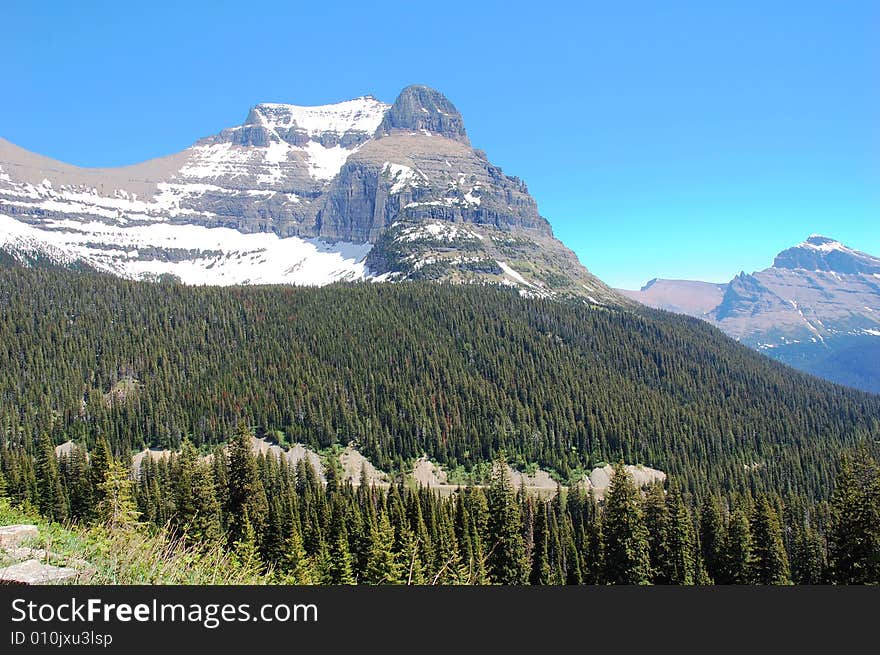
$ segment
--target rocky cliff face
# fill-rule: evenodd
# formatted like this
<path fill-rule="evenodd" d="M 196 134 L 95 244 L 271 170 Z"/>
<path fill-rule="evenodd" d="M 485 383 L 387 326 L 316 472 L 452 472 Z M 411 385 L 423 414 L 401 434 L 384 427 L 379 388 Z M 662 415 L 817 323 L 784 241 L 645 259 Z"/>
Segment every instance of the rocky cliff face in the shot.
<path fill-rule="evenodd" d="M 603 303 L 625 302 L 583 268 L 575 256 L 556 239 L 522 181 L 505 173 L 471 145 L 460 113 L 444 95 L 425 86 L 409 86 L 389 105 L 369 96 L 318 108 L 268 103 L 251 108 L 244 123 L 202 140 L 179 154 L 120 169 L 81 169 L 44 158 L 0 140 L 0 247 L 8 253 L 44 253 L 49 260 L 68 260 L 131 277 L 169 273 L 191 283 L 241 283 L 270 282 L 323 283 L 339 279 L 410 279 L 426 266 L 437 279 L 499 281 L 517 286 L 525 293 L 576 294 Z M 420 225 L 445 233 L 472 233 L 484 246 L 476 255 L 471 242 L 415 238 Z"/>
<path fill-rule="evenodd" d="M 751 274 L 742 273 L 725 286 L 719 303 L 699 315 L 740 341 L 790 365 L 840 383 L 880 393 L 880 258 L 854 250 L 830 238 L 814 235 L 802 243 L 779 254 L 770 268 Z M 672 311 L 679 311 L 689 300 L 688 287 L 680 284 L 669 287 L 661 302 L 643 293 L 633 291 L 630 297 Z"/>

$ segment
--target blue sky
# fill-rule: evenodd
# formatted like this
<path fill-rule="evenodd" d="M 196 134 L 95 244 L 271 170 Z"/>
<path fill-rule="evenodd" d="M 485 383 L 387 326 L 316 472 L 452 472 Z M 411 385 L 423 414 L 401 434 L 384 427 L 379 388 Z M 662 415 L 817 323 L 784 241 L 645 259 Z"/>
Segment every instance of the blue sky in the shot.
<path fill-rule="evenodd" d="M 250 106 L 263 101 L 320 104 L 370 94 L 390 103 L 407 83 L 426 83 L 444 92 L 462 112 L 472 141 L 508 172 L 524 179 L 557 233 L 596 274 L 615 286 L 637 287 L 654 276 L 725 281 L 738 272 L 768 267 L 775 253 L 816 231 L 880 256 L 880 4 L 876 0 L 692 2 L 456 2 L 207 2 L 5 2 L 0 74 L 0 135 L 31 150 L 79 165 L 100 166 L 127 164 L 180 150 L 199 138 L 243 121 Z"/>

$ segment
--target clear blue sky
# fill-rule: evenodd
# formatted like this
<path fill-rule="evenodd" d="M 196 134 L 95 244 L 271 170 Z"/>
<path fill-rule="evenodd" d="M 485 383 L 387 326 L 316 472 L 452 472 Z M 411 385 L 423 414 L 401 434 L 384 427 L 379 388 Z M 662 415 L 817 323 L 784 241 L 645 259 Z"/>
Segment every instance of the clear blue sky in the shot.
<path fill-rule="evenodd" d="M 462 112 L 472 141 L 508 172 L 524 179 L 556 232 L 591 270 L 615 286 L 638 287 L 653 276 L 727 280 L 738 271 L 764 269 L 778 251 L 818 231 L 880 256 L 880 1 L 801 0 L 553 2 L 259 2 L 26 2 L 3 0 L 0 135 L 28 149 L 79 165 L 102 166 L 130 163 L 180 150 L 199 138 L 243 121 L 249 107 L 261 101 L 320 104 L 371 94 L 390 103 L 407 83 L 426 83 L 444 92 Z"/>

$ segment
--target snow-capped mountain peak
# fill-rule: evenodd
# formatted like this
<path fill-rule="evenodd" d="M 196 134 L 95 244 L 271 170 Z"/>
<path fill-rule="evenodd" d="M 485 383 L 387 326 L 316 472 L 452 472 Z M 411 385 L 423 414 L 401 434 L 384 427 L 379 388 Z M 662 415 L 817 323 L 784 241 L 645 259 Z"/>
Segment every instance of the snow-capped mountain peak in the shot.
<path fill-rule="evenodd" d="M 301 131 L 311 137 L 320 137 L 329 132 L 341 137 L 350 132 L 359 132 L 372 136 L 380 124 L 385 113 L 391 106 L 370 96 L 365 96 L 357 99 L 321 106 L 303 106 L 275 103 L 262 103 L 254 107 L 246 123 L 254 122 L 283 135 L 292 129 Z"/>
<path fill-rule="evenodd" d="M 507 175 L 470 144 L 461 114 L 447 98 L 432 88 L 416 85 L 404 88 L 391 106 L 369 96 L 318 107 L 266 102 L 252 107 L 245 120 L 173 155 L 117 169 L 83 169 L 31 153 L 0 139 L 0 258 L 27 263 L 43 259 L 65 266 L 77 264 L 131 278 L 152 277 L 166 273 L 193 284 L 291 283 L 316 284 L 358 279 L 421 279 L 512 284 L 529 295 L 571 294 L 599 304 L 616 304 L 624 301 L 588 272 L 554 235 L 522 180 Z"/>
<path fill-rule="evenodd" d="M 817 234 L 812 234 L 803 242 L 796 247 L 812 249 L 828 252 L 833 250 L 848 251 L 852 251 L 840 242 L 834 239 Z"/>
<path fill-rule="evenodd" d="M 834 239 L 814 233 L 805 241 L 780 253 L 775 259 L 773 267 L 779 269 L 800 269 L 810 271 L 824 271 L 845 274 L 880 273 L 880 259 L 871 255 L 853 249 Z"/>

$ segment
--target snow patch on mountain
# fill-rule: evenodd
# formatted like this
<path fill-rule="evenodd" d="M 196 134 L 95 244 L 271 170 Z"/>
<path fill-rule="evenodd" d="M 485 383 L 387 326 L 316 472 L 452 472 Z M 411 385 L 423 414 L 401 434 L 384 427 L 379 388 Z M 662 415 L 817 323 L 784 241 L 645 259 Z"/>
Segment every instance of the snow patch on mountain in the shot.
<path fill-rule="evenodd" d="M 318 137 L 327 132 L 335 133 L 341 135 L 351 131 L 363 132 L 371 135 L 376 132 L 386 112 L 391 106 L 369 96 L 327 105 L 315 106 L 302 106 L 274 103 L 263 103 L 256 106 L 255 111 L 263 125 L 275 130 L 297 128 L 301 129 L 311 136 Z"/>
<path fill-rule="evenodd" d="M 402 192 L 404 189 L 422 185 L 426 183 L 426 178 L 423 173 L 407 166 L 390 162 L 384 162 L 382 173 L 388 177 L 393 183 L 389 191 L 392 195 Z"/>
<path fill-rule="evenodd" d="M 475 239 L 482 240 L 483 236 L 478 233 L 463 226 L 450 223 L 431 222 L 402 229 L 397 240 L 402 241 L 413 241 L 422 240 L 445 241 L 451 242 L 462 239 L 472 240 Z"/>
<path fill-rule="evenodd" d="M 41 227 L 32 226 L 0 213 L 0 246 L 15 251 L 23 250 L 32 255 L 42 255 L 59 264 L 84 262 L 97 269 L 132 279 L 139 279 L 168 274 L 177 276 L 183 283 L 197 285 L 287 284 L 318 286 L 338 281 L 353 281 L 371 277 L 364 261 L 372 244 L 328 243 L 319 239 L 281 238 L 272 233 L 243 234 L 233 229 L 162 223 L 122 226 L 95 221 L 49 220 Z"/>

